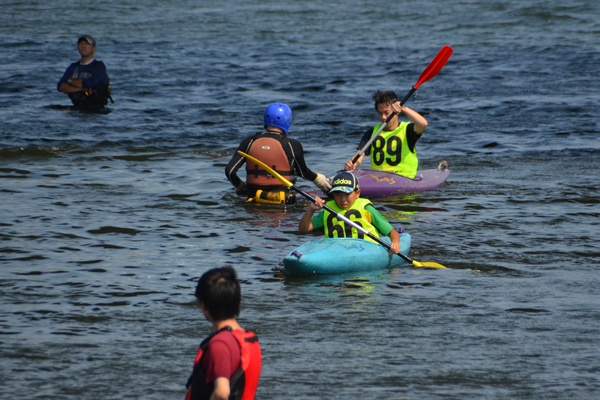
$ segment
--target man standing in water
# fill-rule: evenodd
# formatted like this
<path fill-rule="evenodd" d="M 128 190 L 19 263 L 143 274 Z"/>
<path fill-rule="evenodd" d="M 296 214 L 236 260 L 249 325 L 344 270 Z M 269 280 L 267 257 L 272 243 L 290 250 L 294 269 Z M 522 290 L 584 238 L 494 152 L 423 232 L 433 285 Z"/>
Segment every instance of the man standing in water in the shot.
<path fill-rule="evenodd" d="M 295 174 L 312 182 L 326 194 L 332 187 L 324 175 L 311 171 L 306 165 L 303 148 L 300 142 L 287 136 L 292 120 L 292 111 L 287 105 L 280 103 L 272 103 L 266 109 L 263 116 L 265 130 L 261 132 L 246 138 L 242 141 L 237 150 L 246 153 L 270 166 L 281 175 L 292 182 L 296 180 Z M 226 175 L 238 194 L 247 194 L 250 202 L 285 204 L 293 201 L 288 188 L 258 165 L 242 156 L 236 150 L 225 171 Z M 237 172 L 245 162 L 246 164 L 246 183 L 237 176 Z"/>
<path fill-rule="evenodd" d="M 254 399 L 259 380 L 261 364 L 261 352 L 257 336 L 253 333 L 242 328 L 235 319 L 240 313 L 241 297 L 240 283 L 237 279 L 235 270 L 231 267 L 225 267 L 212 269 L 203 274 L 198 283 L 195 294 L 206 319 L 212 323 L 213 333 L 201 343 L 200 347 L 195 360 L 193 372 L 188 381 L 187 386 L 189 390 L 185 400 L 207 399 L 214 400 L 240 399 L 249 400 Z"/>
<path fill-rule="evenodd" d="M 84 35 L 78 38 L 78 51 L 81 56 L 80 61 L 73 63 L 68 67 L 63 76 L 59 81 L 57 87 L 58 91 L 68 94 L 73 104 L 78 107 L 91 108 L 103 108 L 107 105 L 109 97 L 111 101 L 109 80 L 104 63 L 94 59 L 94 54 L 96 50 L 96 41 L 92 36 Z"/>
<path fill-rule="evenodd" d="M 396 95 L 393 91 L 377 92 L 371 96 L 375 102 L 375 108 L 382 123 L 386 120 L 392 112 L 394 116 L 367 150 L 359 158 L 355 164 L 349 159 L 343 168 L 348 171 L 358 168 L 366 155 L 371 155 L 371 169 L 389 171 L 413 179 L 416 175 L 418 164 L 416 149 L 416 143 L 420 138 L 428 123 L 425 118 L 415 111 L 400 104 Z M 364 135 L 359 144 L 357 154 L 369 141 L 382 125 L 378 124 Z M 403 112 L 411 121 L 411 123 L 404 121 L 400 123 L 397 116 Z"/>

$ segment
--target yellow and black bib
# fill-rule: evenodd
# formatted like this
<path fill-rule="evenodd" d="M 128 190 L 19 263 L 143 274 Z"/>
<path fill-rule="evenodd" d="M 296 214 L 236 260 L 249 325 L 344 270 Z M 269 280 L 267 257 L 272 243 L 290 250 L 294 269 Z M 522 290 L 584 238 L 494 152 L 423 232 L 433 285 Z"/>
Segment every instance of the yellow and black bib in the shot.
<path fill-rule="evenodd" d="M 350 209 L 344 210 L 338 207 L 335 201 L 328 201 L 326 205 L 362 227 L 375 236 L 379 237 L 378 231 L 372 224 L 372 219 L 371 214 L 364 208 L 368 205 L 373 205 L 370 201 L 366 199 L 358 198 Z M 363 239 L 375 242 L 374 240 L 360 231 L 346 223 L 342 220 L 338 220 L 335 215 L 326 210 L 324 212 L 324 228 L 325 236 L 329 238 L 342 238 L 342 237 Z"/>
<path fill-rule="evenodd" d="M 412 179 L 416 176 L 418 165 L 418 161 L 416 147 L 412 153 L 408 146 L 406 132 L 406 127 L 410 124 L 407 122 L 401 122 L 395 130 L 391 131 L 387 131 L 383 130 L 371 145 L 371 169 L 388 171 L 396 173 Z M 381 124 L 373 127 L 373 134 L 377 131 Z"/>

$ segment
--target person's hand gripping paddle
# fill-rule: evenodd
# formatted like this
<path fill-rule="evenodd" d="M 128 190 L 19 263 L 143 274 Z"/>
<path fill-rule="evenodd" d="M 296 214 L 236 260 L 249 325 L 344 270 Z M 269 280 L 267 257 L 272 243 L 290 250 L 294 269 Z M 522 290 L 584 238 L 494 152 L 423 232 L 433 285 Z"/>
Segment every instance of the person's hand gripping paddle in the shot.
<path fill-rule="evenodd" d="M 308 194 L 294 186 L 291 182 L 284 178 L 266 164 L 251 156 L 240 151 L 238 151 L 239 154 L 259 165 L 287 187 L 295 191 L 312 202 L 316 202 L 314 198 Z M 390 245 L 380 239 L 379 237 L 375 236 L 362 227 L 324 204 L 324 209 L 335 215 L 339 219 L 352 226 L 380 244 L 389 250 L 390 249 Z M 410 258 L 401 252 L 396 253 L 406 261 L 413 265 L 415 267 L 422 267 L 445 268 L 443 265 L 431 262 L 419 262 Z"/>
<path fill-rule="evenodd" d="M 419 87 L 422 83 L 426 82 L 436 76 L 446 63 L 453 52 L 452 48 L 448 46 L 444 46 L 421 74 L 417 82 L 399 104 L 404 105 L 406 102 Z M 360 157 L 369 147 L 396 114 L 392 112 L 376 132 L 360 151 L 352 160 L 352 164 L 355 164 Z"/>

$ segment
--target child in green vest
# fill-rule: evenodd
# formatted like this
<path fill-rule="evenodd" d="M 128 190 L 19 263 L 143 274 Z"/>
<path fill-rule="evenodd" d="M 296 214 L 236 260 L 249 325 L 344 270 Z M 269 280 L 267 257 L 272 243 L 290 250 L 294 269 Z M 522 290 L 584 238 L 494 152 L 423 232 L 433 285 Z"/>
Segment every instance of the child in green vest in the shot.
<path fill-rule="evenodd" d="M 322 210 L 324 204 L 361 226 L 375 236 L 385 235 L 391 239 L 390 253 L 397 254 L 400 250 L 400 235 L 389 223 L 373 206 L 369 200 L 360 198 L 360 190 L 357 178 L 349 172 L 343 172 L 333 177 L 331 193 L 335 199 L 326 203 L 323 199 L 316 197 L 314 202 L 310 204 L 299 224 L 299 231 L 304 234 L 313 231 L 324 231 L 326 237 L 333 238 L 359 238 L 376 242 L 362 232 L 341 220 L 337 219 L 336 215 L 325 210 L 314 217 L 315 212 Z"/>

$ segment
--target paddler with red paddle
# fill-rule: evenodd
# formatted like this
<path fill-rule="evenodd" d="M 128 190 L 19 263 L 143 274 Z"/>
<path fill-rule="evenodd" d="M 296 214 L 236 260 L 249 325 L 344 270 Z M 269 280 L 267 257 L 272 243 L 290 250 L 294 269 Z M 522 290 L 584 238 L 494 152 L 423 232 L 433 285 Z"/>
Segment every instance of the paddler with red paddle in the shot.
<path fill-rule="evenodd" d="M 423 72 L 417 82 L 401 102 L 393 91 L 382 92 L 378 91 L 373 96 L 375 103 L 375 108 L 382 123 L 369 130 L 362 138 L 354 157 L 346 162 L 344 169 L 348 171 L 358 168 L 366 155 L 370 155 L 371 161 L 371 169 L 389 171 L 412 179 L 417 175 L 418 161 L 416 150 L 416 143 L 420 138 L 428 123 L 424 117 L 417 112 L 404 105 L 405 103 L 421 84 L 433 78 L 443 67 L 452 53 L 452 49 L 448 46 L 444 46 Z M 401 122 L 397 119 L 399 114 L 404 114 L 411 122 Z"/>
<path fill-rule="evenodd" d="M 348 171 L 358 168 L 367 154 L 371 156 L 371 169 L 390 171 L 413 179 L 416 175 L 418 164 L 416 149 L 416 143 L 420 138 L 428 123 L 422 115 L 406 106 L 402 105 L 393 91 L 382 92 L 378 91 L 371 96 L 375 102 L 375 108 L 382 124 L 378 124 L 364 135 L 359 144 L 356 155 L 360 155 L 360 151 L 388 118 L 392 117 L 372 144 L 354 163 L 352 159 L 347 161 L 344 168 Z M 410 119 L 411 123 L 405 121 L 401 122 L 397 119 L 399 114 L 403 114 Z"/>

